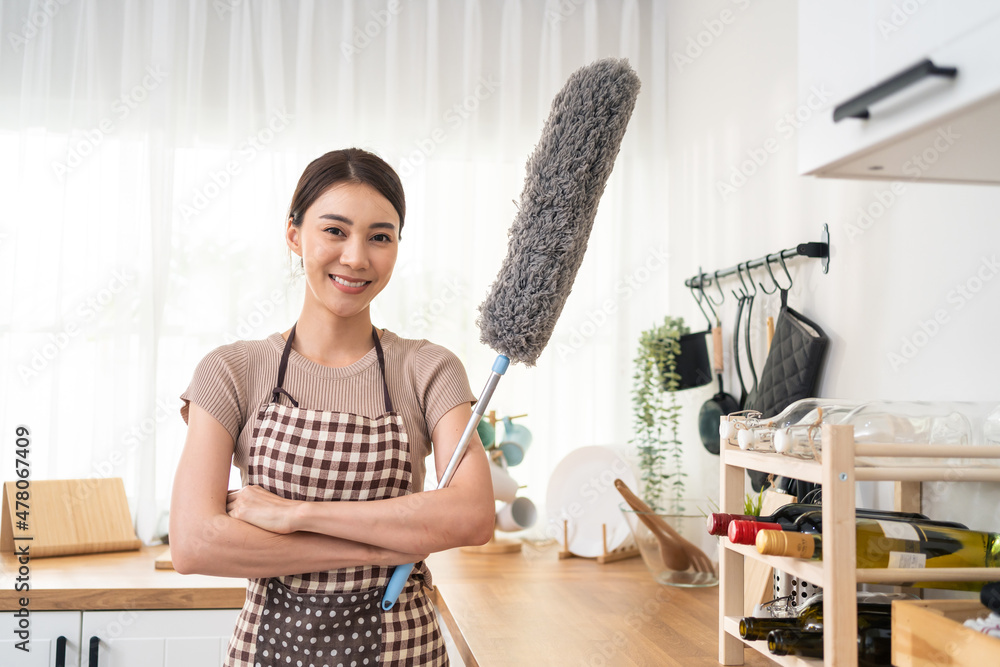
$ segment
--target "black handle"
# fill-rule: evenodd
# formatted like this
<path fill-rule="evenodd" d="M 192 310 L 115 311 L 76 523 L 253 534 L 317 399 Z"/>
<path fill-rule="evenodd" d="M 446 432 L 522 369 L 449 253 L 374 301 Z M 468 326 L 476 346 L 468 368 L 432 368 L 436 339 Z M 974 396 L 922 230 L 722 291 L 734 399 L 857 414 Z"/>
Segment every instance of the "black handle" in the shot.
<path fill-rule="evenodd" d="M 838 122 L 846 118 L 868 119 L 870 115 L 867 107 L 888 97 L 928 76 L 941 76 L 954 79 L 958 72 L 956 67 L 938 67 L 930 59 L 926 59 L 913 66 L 881 82 L 834 108 L 833 122 Z"/>
<path fill-rule="evenodd" d="M 56 648 L 55 667 L 66 667 L 65 663 L 66 647 L 67 640 L 65 636 L 59 636 L 56 641 Z"/>
<path fill-rule="evenodd" d="M 96 636 L 91 636 L 89 647 L 90 647 L 89 656 L 88 667 L 99 667 L 99 651 L 100 639 Z"/>

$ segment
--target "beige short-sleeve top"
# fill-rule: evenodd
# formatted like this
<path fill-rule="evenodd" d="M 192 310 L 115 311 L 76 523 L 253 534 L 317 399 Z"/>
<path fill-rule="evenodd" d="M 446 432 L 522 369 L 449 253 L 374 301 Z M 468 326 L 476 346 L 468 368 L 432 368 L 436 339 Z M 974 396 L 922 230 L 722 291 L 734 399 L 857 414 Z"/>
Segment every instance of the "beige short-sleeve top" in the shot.
<path fill-rule="evenodd" d="M 239 341 L 213 349 L 198 363 L 188 389 L 182 395 L 181 415 L 187 424 L 190 402 L 195 402 L 215 418 L 229 431 L 235 443 L 233 461 L 245 483 L 254 422 L 259 408 L 271 400 L 284 341 L 280 333 L 274 333 L 264 340 Z M 444 347 L 423 340 L 403 339 L 386 329 L 381 338 L 385 361 L 386 380 L 394 410 L 401 414 L 409 441 L 414 479 L 412 489 L 422 491 L 425 472 L 425 457 L 432 453 L 431 434 L 439 419 L 457 405 L 474 401 L 465 369 L 457 357 Z M 383 394 L 375 348 L 349 367 L 334 368 L 319 364 L 291 350 L 283 388 L 299 402 L 299 408 L 353 413 L 374 419 L 385 412 Z"/>

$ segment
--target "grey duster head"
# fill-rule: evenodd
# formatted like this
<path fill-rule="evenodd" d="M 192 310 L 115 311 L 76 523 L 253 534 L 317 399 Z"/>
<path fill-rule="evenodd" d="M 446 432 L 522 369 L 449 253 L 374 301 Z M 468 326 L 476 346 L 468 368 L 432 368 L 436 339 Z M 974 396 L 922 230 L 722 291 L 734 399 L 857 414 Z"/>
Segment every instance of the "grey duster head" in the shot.
<path fill-rule="evenodd" d="M 509 232 L 508 252 L 489 294 L 479 308 L 480 341 L 516 362 L 533 365 L 546 345 L 567 298 L 584 255 L 600 199 L 611 172 L 640 88 L 640 80 L 625 59 L 602 59 L 574 72 L 555 98 L 540 139 L 527 163 L 526 178 L 517 214 Z"/>

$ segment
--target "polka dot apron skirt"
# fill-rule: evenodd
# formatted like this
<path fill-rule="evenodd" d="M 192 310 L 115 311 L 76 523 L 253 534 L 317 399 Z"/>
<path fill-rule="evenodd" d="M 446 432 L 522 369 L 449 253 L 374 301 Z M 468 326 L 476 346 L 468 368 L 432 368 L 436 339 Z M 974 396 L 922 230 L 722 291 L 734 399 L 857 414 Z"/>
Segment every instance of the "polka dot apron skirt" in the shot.
<path fill-rule="evenodd" d="M 332 667 L 448 665 L 447 654 L 425 586 L 430 583 L 430 574 L 423 561 L 417 564 L 395 607 L 384 612 L 379 604 L 393 567 L 363 566 L 295 575 L 249 580 L 246 599 L 228 648 L 226 667 Z M 282 386 L 295 331 L 294 325 L 283 350 L 272 400 L 259 409 L 254 427 L 247 481 L 282 497 L 302 501 L 375 500 L 400 496 L 413 492 L 409 446 L 401 416 L 394 412 L 385 379 L 384 356 L 376 330 L 372 332 L 383 386 L 385 414 L 375 419 L 347 413 L 301 409 Z M 283 395 L 292 405 L 281 404 Z"/>

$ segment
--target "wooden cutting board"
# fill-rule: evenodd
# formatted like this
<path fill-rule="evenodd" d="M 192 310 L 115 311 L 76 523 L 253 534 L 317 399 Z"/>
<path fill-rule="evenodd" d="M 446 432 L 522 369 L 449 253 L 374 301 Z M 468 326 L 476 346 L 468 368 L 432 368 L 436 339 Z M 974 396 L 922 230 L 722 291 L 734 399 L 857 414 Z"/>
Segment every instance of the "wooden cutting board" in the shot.
<path fill-rule="evenodd" d="M 174 570 L 169 547 L 163 553 L 154 560 L 154 568 L 157 570 Z"/>
<path fill-rule="evenodd" d="M 16 545 L 20 549 L 27 547 L 32 558 L 66 555 L 135 550 L 141 548 L 141 541 L 136 537 L 121 477 L 100 479 L 38 480 L 25 485 L 24 480 L 4 482 L 0 523 L 0 550 L 13 553 Z"/>

